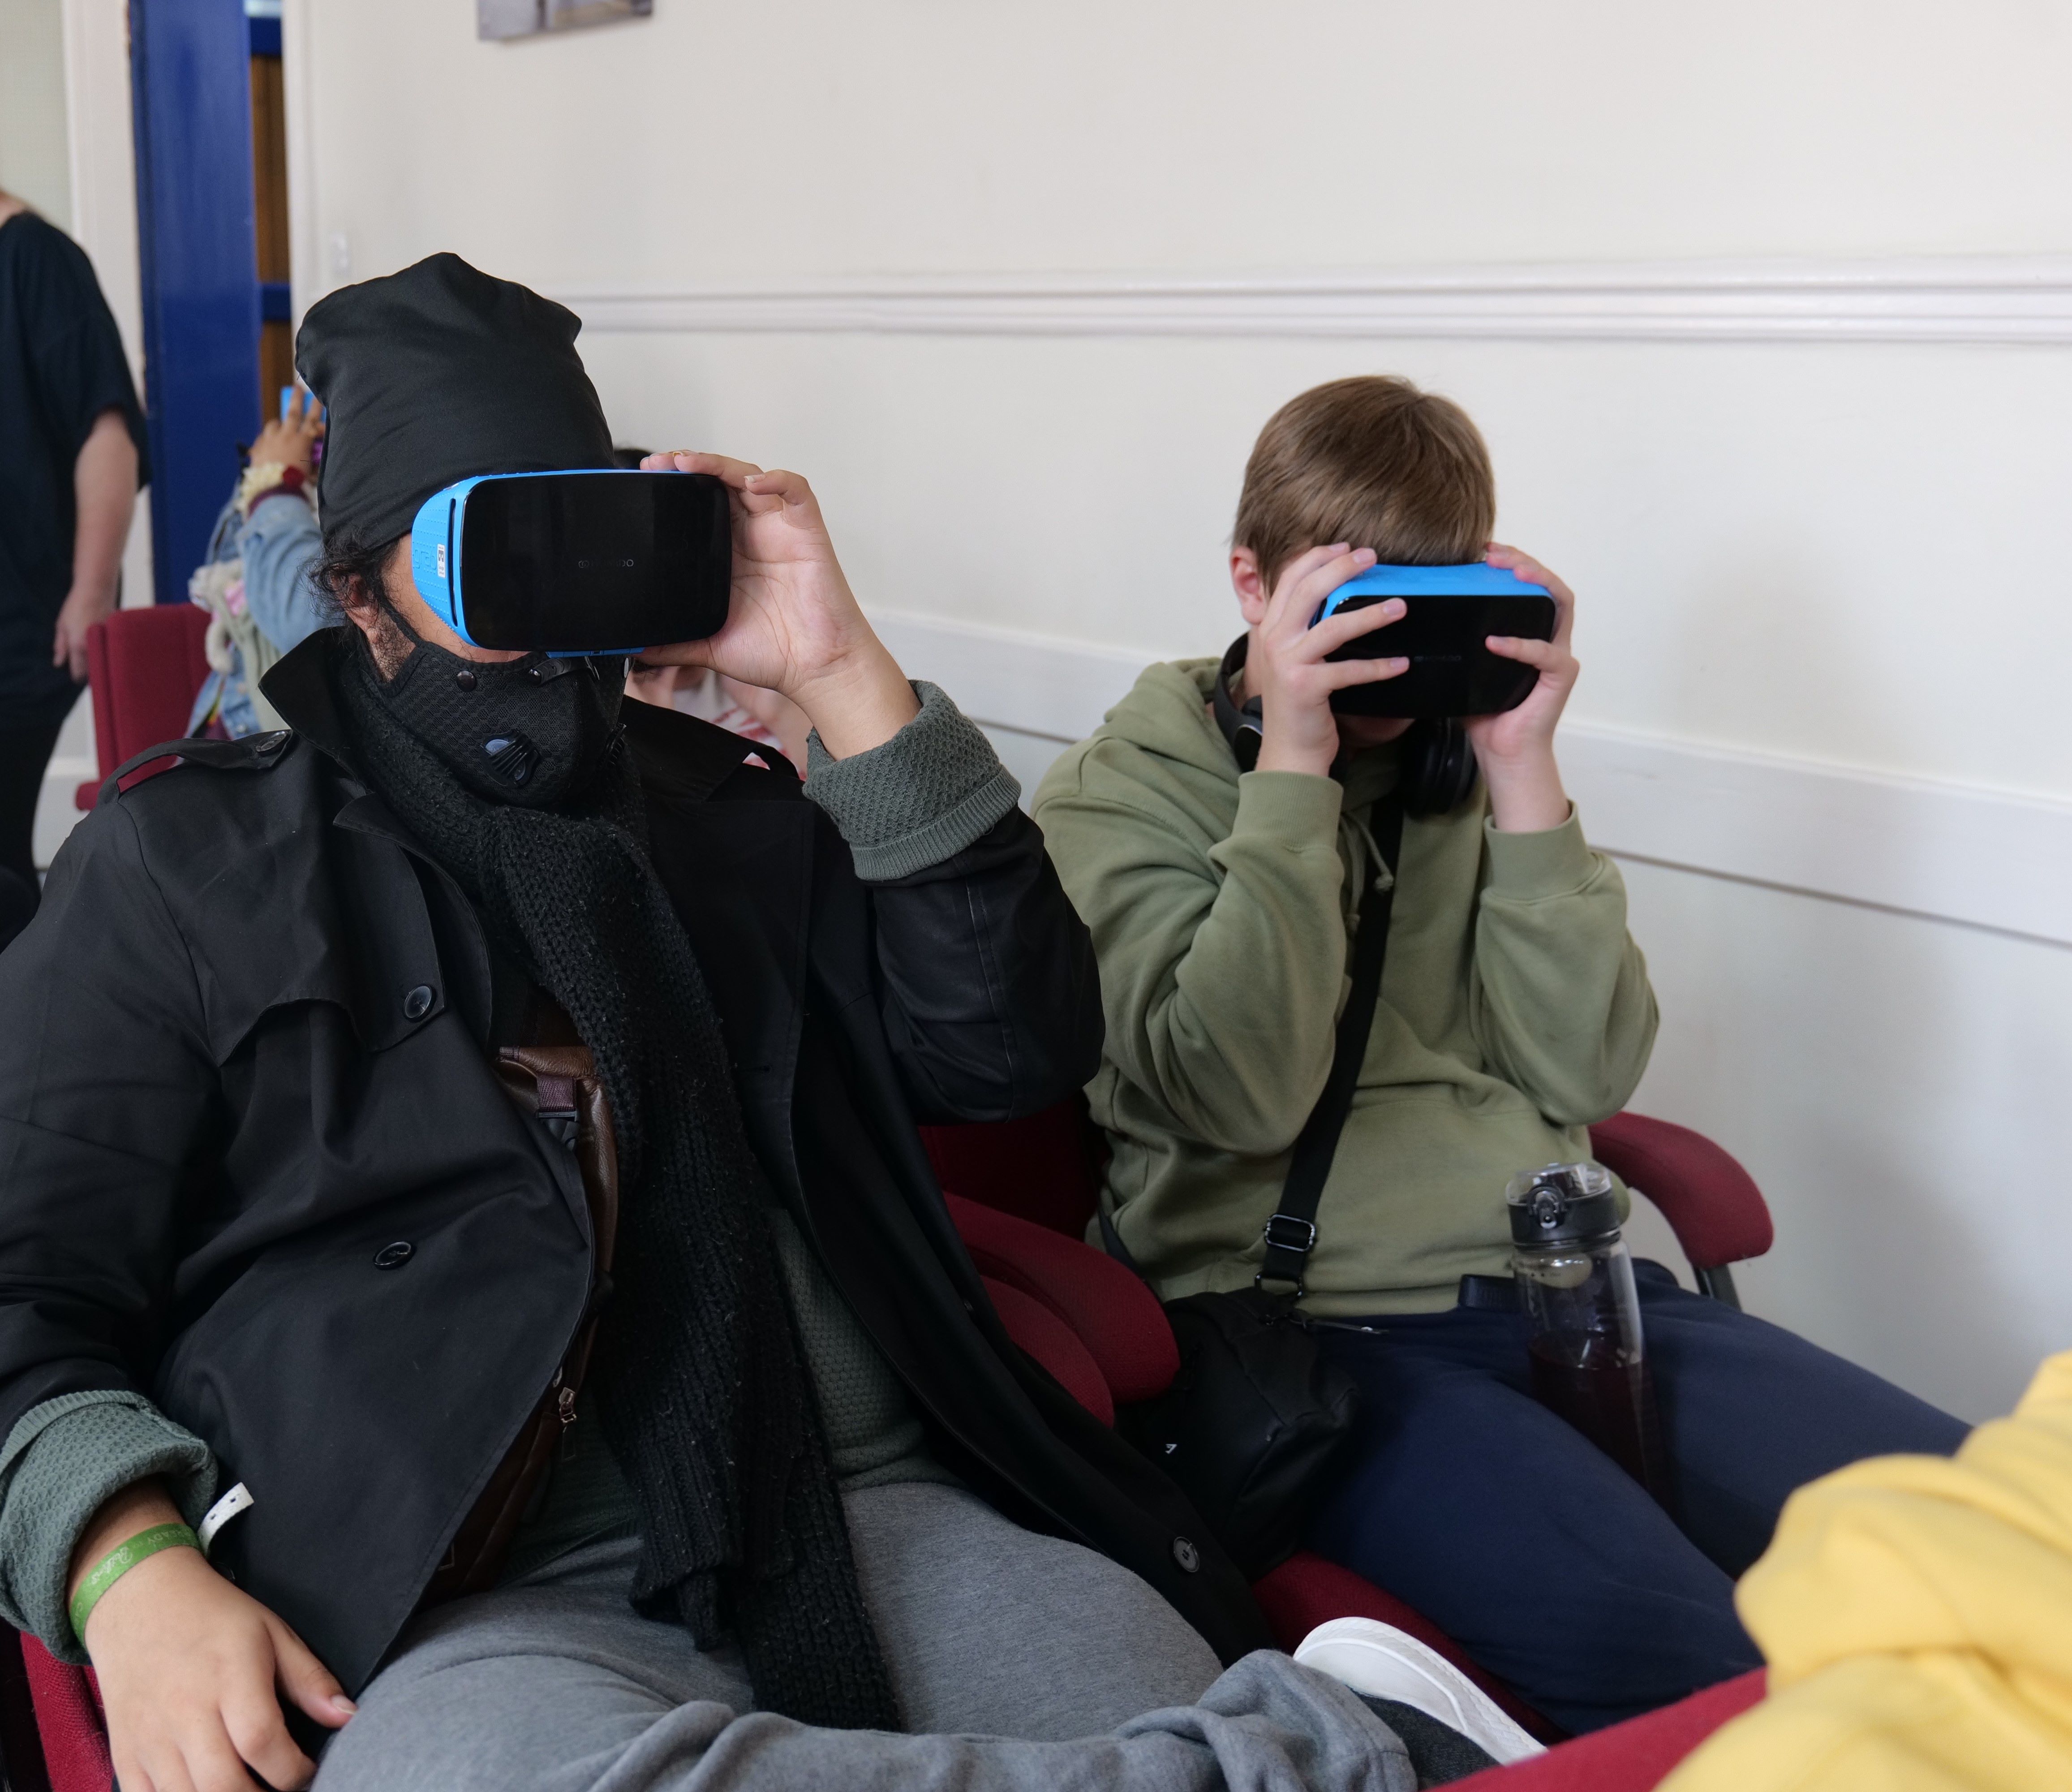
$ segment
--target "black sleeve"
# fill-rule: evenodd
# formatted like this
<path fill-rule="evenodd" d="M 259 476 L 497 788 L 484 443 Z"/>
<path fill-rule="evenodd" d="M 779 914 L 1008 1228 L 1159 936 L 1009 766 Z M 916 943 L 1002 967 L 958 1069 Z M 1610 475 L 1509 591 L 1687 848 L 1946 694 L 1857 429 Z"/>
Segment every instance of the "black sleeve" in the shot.
<path fill-rule="evenodd" d="M 72 458 L 76 456 L 100 414 L 113 408 L 121 412 L 138 451 L 140 487 L 149 482 L 150 472 L 144 419 L 118 331 L 84 252 L 56 229 L 45 226 L 33 240 L 35 250 L 23 268 L 23 308 L 39 407 Z"/>
<path fill-rule="evenodd" d="M 1091 937 L 1063 890 L 1036 823 L 1014 809 L 963 851 L 910 876 L 867 885 L 873 908 L 882 1023 L 916 1119 L 926 1123 L 999 1120 L 1035 1112 L 1081 1088 L 1098 1069 L 1104 1028 Z"/>
<path fill-rule="evenodd" d="M 35 1406 L 57 1394 L 96 1388 L 139 1390 L 162 1347 L 187 1168 L 218 1085 L 202 1026 L 202 1003 L 187 943 L 158 895 L 125 805 L 117 801 L 87 817 L 58 855 L 39 915 L 0 958 L 0 1434 Z"/>

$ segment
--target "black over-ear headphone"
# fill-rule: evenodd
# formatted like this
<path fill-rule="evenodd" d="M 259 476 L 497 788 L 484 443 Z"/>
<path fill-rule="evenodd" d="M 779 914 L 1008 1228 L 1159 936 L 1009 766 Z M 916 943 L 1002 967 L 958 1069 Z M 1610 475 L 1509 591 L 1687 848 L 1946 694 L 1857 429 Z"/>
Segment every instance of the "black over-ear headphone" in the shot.
<path fill-rule="evenodd" d="M 1478 773 L 1474 752 L 1459 718 L 1420 719 L 1401 738 L 1404 807 L 1408 816 L 1424 818 L 1450 813 L 1473 794 Z M 1211 699 L 1214 716 L 1242 771 L 1250 771 L 1256 764 L 1263 736 L 1261 700 L 1252 697 L 1240 708 L 1231 695 L 1229 682 L 1246 665 L 1249 636 L 1240 636 L 1226 653 L 1218 670 Z"/>

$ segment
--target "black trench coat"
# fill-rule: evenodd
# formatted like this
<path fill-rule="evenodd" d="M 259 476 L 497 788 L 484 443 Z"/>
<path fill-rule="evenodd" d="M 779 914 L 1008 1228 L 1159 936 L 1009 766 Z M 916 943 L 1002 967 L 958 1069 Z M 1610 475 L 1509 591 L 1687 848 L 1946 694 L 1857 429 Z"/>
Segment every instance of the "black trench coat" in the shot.
<path fill-rule="evenodd" d="M 352 1691 L 370 1679 L 417 1605 L 450 1539 L 561 1363 L 590 1285 L 589 1217 L 573 1160 L 508 1097 L 489 1069 L 490 963 L 471 905 L 354 774 L 315 637 L 275 669 L 268 692 L 296 731 L 193 749 L 186 763 L 102 802 L 59 856 L 39 919 L 0 958 L 0 1437 L 39 1401 L 81 1389 L 137 1389 L 205 1441 L 257 1502 L 219 1535 L 216 1564 L 292 1624 Z M 1227 1661 L 1271 1641 L 1246 1587 L 1174 1487 L 1008 1342 L 947 1215 L 914 1122 L 1005 1118 L 1054 1102 L 1092 1074 L 1102 1033 L 1092 950 L 1030 820 L 1016 812 L 950 860 L 895 883 L 864 884 L 839 834 L 789 774 L 742 764 L 748 743 L 692 719 L 629 702 L 627 725 L 648 792 L 652 849 L 722 1011 L 750 1141 L 838 1287 L 917 1401 L 939 1458 L 1014 1520 L 1087 1543 L 1154 1584 Z"/>

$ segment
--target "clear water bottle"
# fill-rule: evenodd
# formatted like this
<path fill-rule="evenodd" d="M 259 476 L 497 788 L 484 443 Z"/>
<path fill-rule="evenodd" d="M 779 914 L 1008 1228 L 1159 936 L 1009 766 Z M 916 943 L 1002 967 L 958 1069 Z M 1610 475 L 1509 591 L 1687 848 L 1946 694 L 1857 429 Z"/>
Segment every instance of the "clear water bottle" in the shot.
<path fill-rule="evenodd" d="M 1622 1237 L 1614 1180 L 1602 1165 L 1586 1161 L 1519 1172 L 1505 1191 L 1514 1245 L 1512 1265 L 1528 1324 L 1532 1385 L 1536 1398 L 1604 1450 L 1659 1501 L 1668 1497 L 1667 1469 L 1630 1254 Z"/>

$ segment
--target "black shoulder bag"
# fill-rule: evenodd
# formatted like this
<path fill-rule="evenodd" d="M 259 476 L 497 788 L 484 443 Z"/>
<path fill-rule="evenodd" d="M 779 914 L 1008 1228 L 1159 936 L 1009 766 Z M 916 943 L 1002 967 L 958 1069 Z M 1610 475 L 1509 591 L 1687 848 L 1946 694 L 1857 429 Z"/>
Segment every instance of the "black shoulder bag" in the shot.
<path fill-rule="evenodd" d="M 1322 1358 L 1309 1319 L 1297 1310 L 1307 1259 L 1317 1243 L 1316 1213 L 1363 1065 L 1382 977 L 1404 819 L 1400 796 L 1378 805 L 1379 842 L 1392 880 L 1372 879 L 1362 898 L 1350 966 L 1350 993 L 1338 1024 L 1333 1063 L 1324 1090 L 1295 1144 L 1281 1200 L 1264 1230 L 1265 1254 L 1252 1290 L 1189 1296 L 1165 1306 L 1180 1350 L 1182 1369 L 1166 1393 L 1118 1415 L 1119 1427 L 1179 1484 L 1247 1577 L 1254 1580 L 1295 1552 L 1328 1464 L 1351 1435 L 1359 1393 L 1350 1377 Z M 1100 1221 L 1110 1252 L 1135 1267 L 1104 1209 Z"/>

